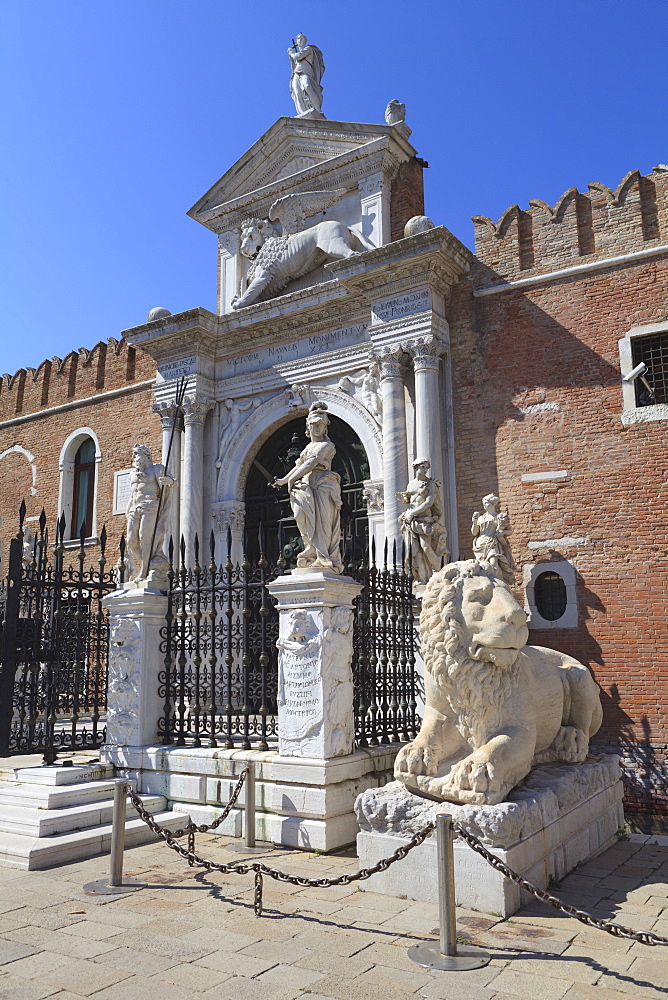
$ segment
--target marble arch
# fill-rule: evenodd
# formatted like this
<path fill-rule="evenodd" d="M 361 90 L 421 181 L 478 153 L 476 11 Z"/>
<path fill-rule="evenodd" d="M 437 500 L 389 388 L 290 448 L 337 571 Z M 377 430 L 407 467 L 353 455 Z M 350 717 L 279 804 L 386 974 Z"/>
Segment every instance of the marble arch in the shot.
<path fill-rule="evenodd" d="M 247 477 L 252 462 L 262 445 L 274 431 L 303 412 L 305 417 L 306 407 L 302 411 L 289 407 L 286 392 L 280 392 L 254 410 L 241 427 L 237 436 L 224 455 L 216 493 L 216 502 L 223 502 L 233 500 L 243 502 Z M 310 386 L 310 400 L 320 399 L 327 402 L 330 412 L 344 421 L 356 432 L 366 451 L 369 463 L 371 479 L 381 479 L 383 474 L 381 433 L 377 423 L 361 403 L 339 389 L 332 387 Z"/>

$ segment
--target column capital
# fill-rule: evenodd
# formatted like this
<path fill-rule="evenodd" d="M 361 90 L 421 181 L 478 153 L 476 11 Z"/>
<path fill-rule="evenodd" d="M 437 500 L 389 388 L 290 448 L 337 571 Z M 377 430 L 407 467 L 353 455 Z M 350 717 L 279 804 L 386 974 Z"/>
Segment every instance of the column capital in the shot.
<path fill-rule="evenodd" d="M 235 500 L 230 500 L 214 503 L 212 514 L 216 531 L 223 533 L 226 532 L 229 527 L 233 533 L 243 531 L 245 520 L 246 505 L 243 501 Z"/>
<path fill-rule="evenodd" d="M 151 408 L 153 412 L 157 413 L 161 421 L 163 429 L 170 430 L 173 424 L 177 409 L 175 401 L 163 401 L 152 403 Z"/>
<path fill-rule="evenodd" d="M 440 357 L 447 352 L 447 345 L 438 338 L 431 335 L 413 337 L 402 343 L 403 349 L 412 357 L 415 370 L 438 370 Z"/>
<path fill-rule="evenodd" d="M 219 249 L 234 257 L 239 251 L 240 247 L 240 231 L 236 229 L 219 234 Z"/>
<path fill-rule="evenodd" d="M 204 424 L 208 411 L 213 407 L 214 403 L 212 399 L 200 396 L 192 396 L 185 399 L 183 406 L 184 414 L 184 422 L 186 426 L 197 424 Z"/>
<path fill-rule="evenodd" d="M 381 381 L 390 378 L 403 378 L 407 369 L 405 352 L 402 345 L 387 345 L 375 348 L 370 358 L 378 364 L 380 372 Z"/>

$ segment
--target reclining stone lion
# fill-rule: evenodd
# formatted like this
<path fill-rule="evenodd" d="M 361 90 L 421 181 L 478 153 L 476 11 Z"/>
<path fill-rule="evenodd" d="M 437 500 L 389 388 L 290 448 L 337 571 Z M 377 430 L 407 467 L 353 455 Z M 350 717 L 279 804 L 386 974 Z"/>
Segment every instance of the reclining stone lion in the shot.
<path fill-rule="evenodd" d="M 599 688 L 586 667 L 568 655 L 546 648 L 526 645 L 528 637 L 527 616 L 505 584 L 488 565 L 473 560 L 451 563 L 433 575 L 425 590 L 420 621 L 425 672 L 426 711 L 418 737 L 400 751 L 395 763 L 395 776 L 410 789 L 451 802 L 496 805 L 526 776 L 533 765 L 559 761 L 575 763 L 585 761 L 590 737 L 599 729 L 602 719 Z"/>
<path fill-rule="evenodd" d="M 279 235 L 270 221 L 265 219 L 248 219 L 242 224 L 241 241 L 241 253 L 253 260 L 247 276 L 249 284 L 243 295 L 232 299 L 232 308 L 236 310 L 276 295 L 293 280 L 306 274 L 329 260 L 344 259 L 355 255 L 358 251 L 373 249 L 372 245 L 359 233 L 336 221 L 324 221 L 301 232 L 290 235 Z"/>

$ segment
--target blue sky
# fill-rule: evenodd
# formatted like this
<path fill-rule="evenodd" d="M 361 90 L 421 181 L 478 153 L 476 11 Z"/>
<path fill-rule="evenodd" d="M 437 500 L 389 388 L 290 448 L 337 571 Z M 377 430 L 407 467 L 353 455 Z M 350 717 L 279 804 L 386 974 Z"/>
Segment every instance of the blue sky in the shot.
<path fill-rule="evenodd" d="M 2 148 L 0 163 L 2 266 L 0 270 L 0 372 L 8 372 L 98 341 L 144 321 L 149 308 L 163 304 L 174 312 L 200 305 L 215 310 L 216 237 L 185 216 L 186 209 L 280 116 L 290 113 L 288 44 L 300 30 L 325 52 L 324 111 L 328 118 L 381 123 L 388 99 L 405 101 L 414 145 L 431 166 L 426 173 L 427 213 L 472 247 L 471 214 L 498 216 L 510 205 L 538 197 L 553 204 L 565 189 L 598 180 L 614 187 L 630 168 L 646 172 L 668 159 L 666 62 L 668 10 L 665 0 L 505 0 L 338 0 L 329 3 L 199 0 L 0 0 L 0 67 Z"/>

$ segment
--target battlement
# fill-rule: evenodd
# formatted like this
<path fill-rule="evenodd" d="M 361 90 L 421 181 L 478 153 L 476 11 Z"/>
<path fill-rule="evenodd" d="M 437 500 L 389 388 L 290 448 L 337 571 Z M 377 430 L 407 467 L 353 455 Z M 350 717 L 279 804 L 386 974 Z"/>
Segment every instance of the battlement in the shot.
<path fill-rule="evenodd" d="M 619 256 L 668 242 L 668 165 L 659 165 L 646 177 L 637 170 L 629 171 L 614 191 L 602 183 L 592 182 L 583 194 L 573 187 L 566 190 L 554 207 L 539 199 L 530 200 L 528 210 L 521 209 L 517 204 L 510 206 L 496 223 L 486 216 L 474 216 L 476 256 L 483 267 L 478 267 L 478 285 L 491 285 L 502 280 L 512 280 L 547 271 L 570 267 L 585 261 Z"/>
<path fill-rule="evenodd" d="M 0 374 L 0 422 L 51 407 L 74 401 L 152 378 L 155 373 L 155 364 L 148 355 L 130 346 L 124 339 L 118 340 L 112 337 L 105 342 L 99 341 L 91 349 L 81 348 L 71 351 L 62 359 L 56 356 L 42 361 L 37 368 L 21 368 L 13 374 Z"/>

